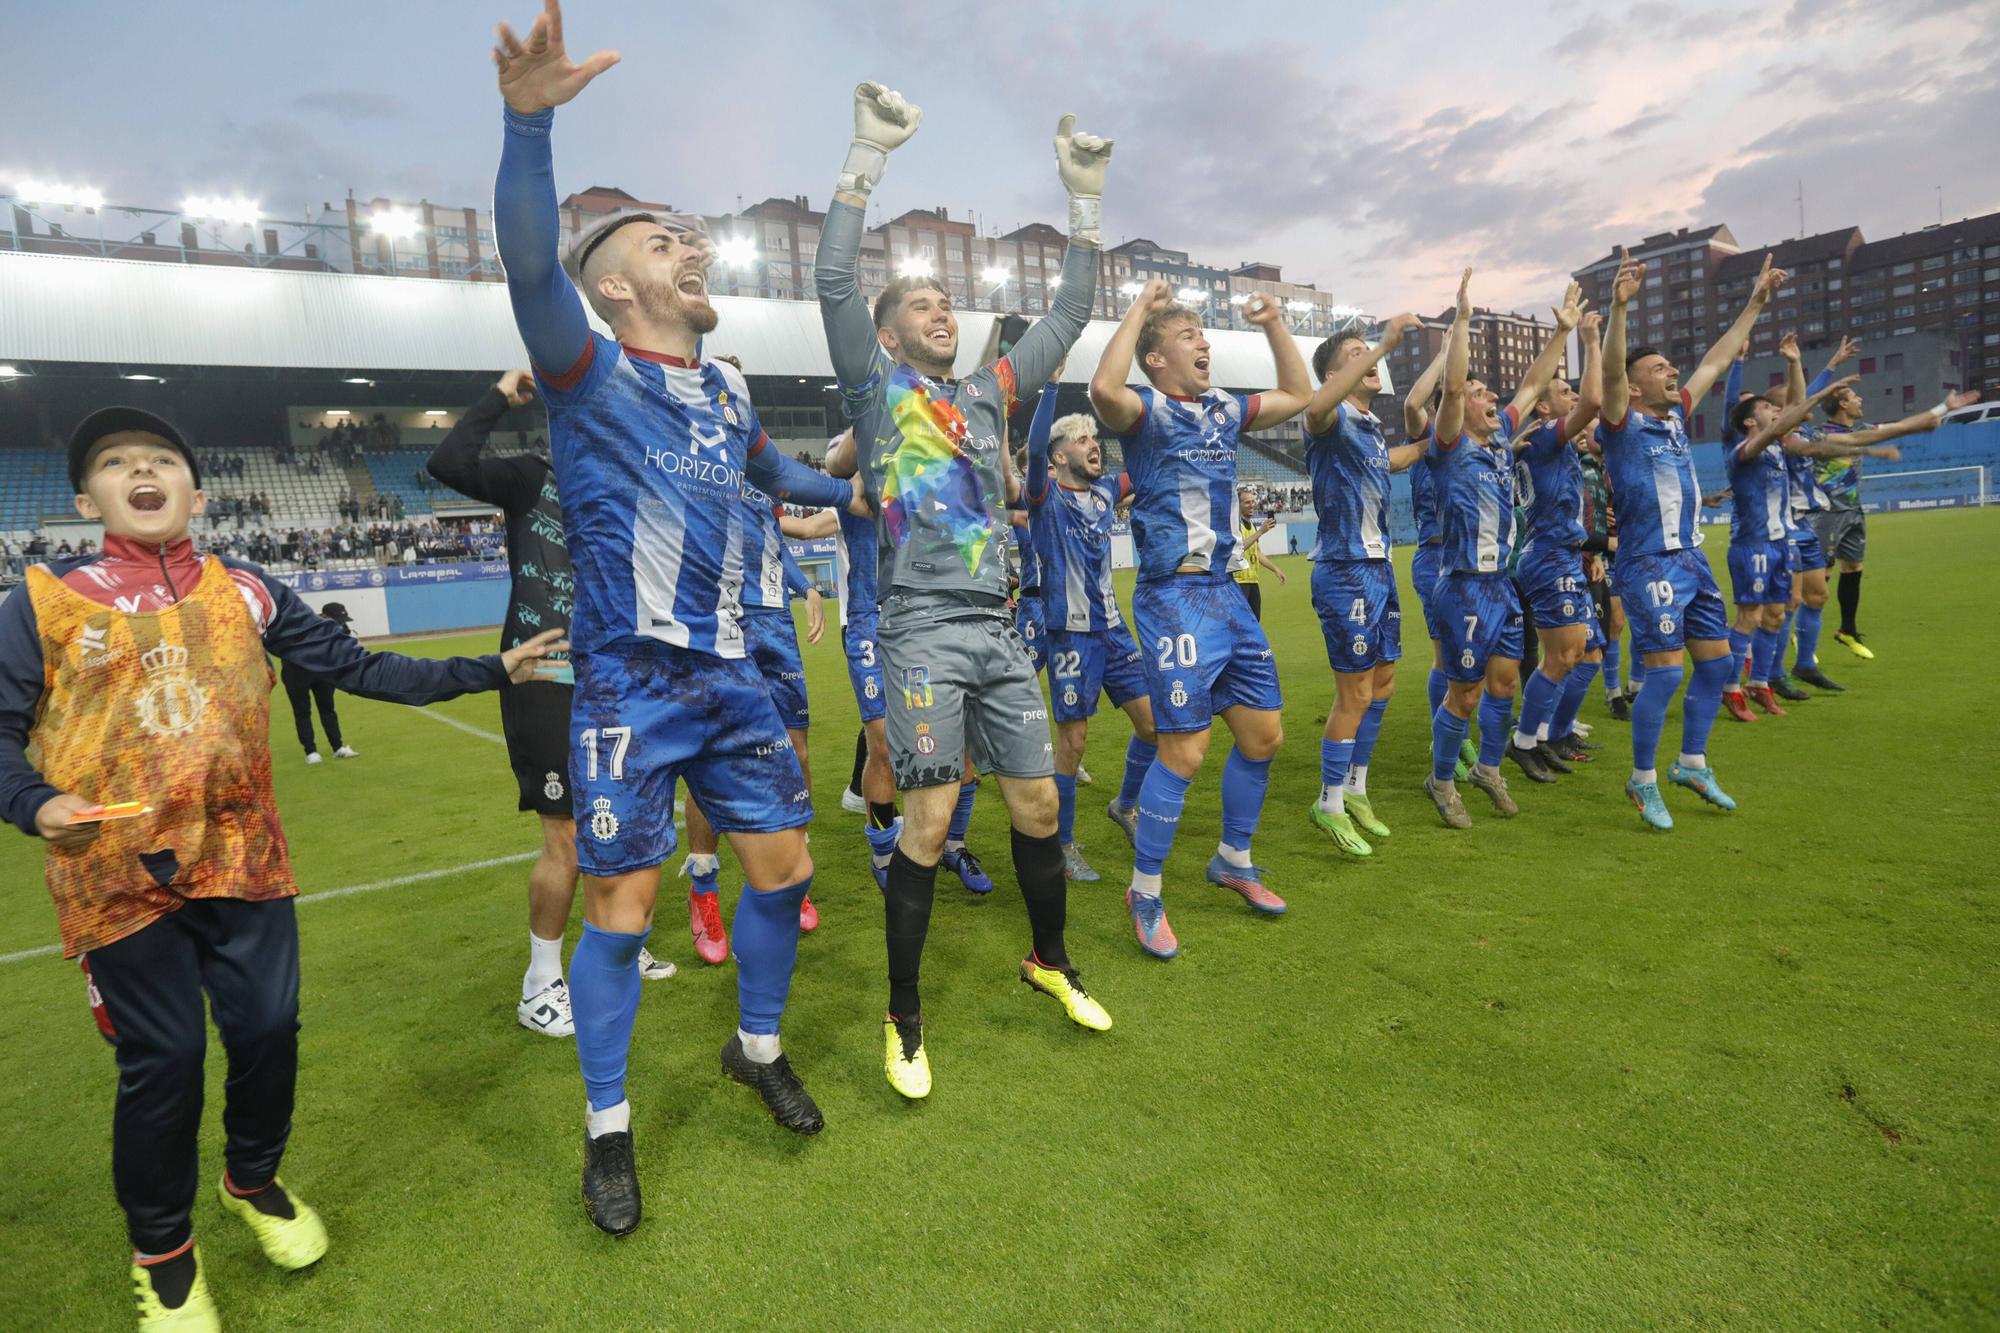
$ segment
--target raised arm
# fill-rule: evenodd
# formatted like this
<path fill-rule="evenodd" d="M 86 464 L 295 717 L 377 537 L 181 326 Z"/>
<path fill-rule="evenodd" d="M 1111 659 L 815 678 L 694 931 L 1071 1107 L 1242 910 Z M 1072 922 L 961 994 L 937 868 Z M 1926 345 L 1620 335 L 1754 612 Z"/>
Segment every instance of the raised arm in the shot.
<path fill-rule="evenodd" d="M 1808 387 L 1796 335 L 1788 332 L 1780 339 L 1779 352 L 1787 364 L 1785 398 L 1780 407 L 1804 401 L 1818 390 Z M 1725 411 L 1734 406 L 1734 399 L 1730 397 L 1725 406 Z"/>
<path fill-rule="evenodd" d="M 802 517 L 782 515 L 779 520 L 780 530 L 786 537 L 796 540 L 815 540 L 831 536 L 838 531 L 839 522 L 838 515 L 831 509 L 822 508 L 810 515 Z"/>
<path fill-rule="evenodd" d="M 1306 408 L 1305 427 L 1310 435 L 1323 435 L 1333 424 L 1340 404 L 1357 390 L 1363 380 L 1395 346 L 1405 331 L 1422 323 L 1413 313 L 1404 312 L 1392 316 L 1385 326 L 1380 341 L 1364 355 L 1331 368 L 1327 377 L 1313 394 Z"/>
<path fill-rule="evenodd" d="M 848 480 L 817 471 L 789 457 L 764 438 L 751 448 L 746 458 L 745 471 L 752 483 L 771 497 L 803 506 L 845 508 L 851 501 L 852 489 Z"/>
<path fill-rule="evenodd" d="M 1977 390 L 1951 393 L 1938 408 L 1928 409 L 1896 422 L 1869 428 L 1841 433 L 1839 442 L 1851 453 L 1872 445 L 1883 443 L 1914 434 L 1927 433 L 1938 428 L 1945 414 L 1976 402 L 1979 397 Z M 1859 377 L 1847 377 L 1825 391 L 1855 382 Z"/>
<path fill-rule="evenodd" d="M 1754 432 L 1735 448 L 1740 458 L 1746 461 L 1759 455 L 1770 445 L 1781 441 L 1801 424 L 1814 406 L 1837 390 L 1854 382 L 1855 376 L 1829 385 L 1817 394 L 1803 397 L 1798 401 L 1785 407 L 1771 424 Z"/>
<path fill-rule="evenodd" d="M 1439 448 L 1446 451 L 1454 448 L 1463 431 L 1469 366 L 1469 327 L 1471 311 L 1469 288 L 1472 269 L 1468 267 L 1464 272 L 1458 292 L 1456 315 L 1450 332 L 1444 376 L 1444 391 L 1433 433 Z"/>
<path fill-rule="evenodd" d="M 1514 420 L 1525 421 L 1536 404 L 1547 390 L 1562 359 L 1569 333 L 1576 328 L 1588 303 L 1582 296 L 1580 283 L 1571 280 L 1566 289 L 1562 305 L 1552 311 L 1556 327 L 1530 367 L 1511 403 Z"/>
<path fill-rule="evenodd" d="M 1058 395 L 1056 383 L 1052 378 L 1041 390 L 1031 422 L 1027 442 L 1027 465 L 1023 499 L 1030 506 L 1039 506 L 1047 496 L 1048 470 L 1048 451 Z"/>
<path fill-rule="evenodd" d="M 1600 330 L 1602 318 L 1599 312 L 1591 311 L 1584 314 L 1579 324 L 1579 341 L 1584 353 L 1584 364 L 1578 387 L 1578 400 L 1566 420 L 1563 435 L 1565 440 L 1575 440 L 1585 435 L 1599 414 L 1603 398 L 1603 370 Z"/>
<path fill-rule="evenodd" d="M 1788 278 L 1786 271 L 1772 267 L 1771 256 L 1767 254 L 1748 302 L 1736 320 L 1709 351 L 1682 387 L 1690 402 L 1699 403 L 1747 342 L 1752 328 L 1773 294 Z"/>
<path fill-rule="evenodd" d="M 1403 407 L 1406 437 L 1412 439 L 1425 435 L 1429 422 L 1429 402 L 1442 376 L 1449 349 L 1448 337 L 1429 365 L 1413 384 L 1405 397 Z"/>
<path fill-rule="evenodd" d="M 837 182 L 835 196 L 822 227 L 815 262 L 815 283 L 829 350 L 837 379 L 845 391 L 863 389 L 886 359 L 877 342 L 872 316 L 857 282 L 857 269 L 868 197 L 886 165 L 888 153 L 908 140 L 920 123 L 922 111 L 880 83 L 863 82 L 854 91 L 854 136 Z"/>
<path fill-rule="evenodd" d="M 1254 294 L 1244 306 L 1245 316 L 1252 324 L 1261 327 L 1272 350 L 1276 373 L 1276 388 L 1258 393 L 1256 416 L 1243 424 L 1246 431 L 1269 428 L 1292 418 L 1305 409 L 1312 396 L 1311 375 L 1295 339 L 1283 321 L 1281 304 L 1275 297 Z"/>
<path fill-rule="evenodd" d="M 560 6 L 557 0 L 549 0 L 524 40 L 502 23 L 493 55 L 505 108 L 505 138 L 495 192 L 494 231 L 519 332 L 538 368 L 546 375 L 561 376 L 573 369 L 588 345 L 590 333 L 581 298 L 561 268 L 558 254 L 559 228 L 550 139 L 554 108 L 571 100 L 598 75 L 619 61 L 616 51 L 598 51 L 580 65 L 569 61 L 564 44 Z"/>
<path fill-rule="evenodd" d="M 532 380 L 528 371 L 510 370 L 472 406 L 468 408 L 427 460 L 426 470 L 441 483 L 470 498 L 506 508 L 534 502 L 529 494 L 525 470 L 509 459 L 487 459 L 481 455 L 495 425 L 509 407 L 533 401 Z"/>
<path fill-rule="evenodd" d="M 1125 314 L 1101 355 L 1088 389 L 1093 407 L 1108 430 L 1115 434 L 1124 434 L 1137 424 L 1144 410 L 1143 400 L 1128 383 L 1140 333 L 1147 319 L 1154 311 L 1165 308 L 1172 300 L 1172 290 L 1164 279 L 1155 278 L 1148 281 Z"/>
<path fill-rule="evenodd" d="M 1101 200 L 1104 178 L 1113 147 L 1113 140 L 1075 131 L 1075 115 L 1065 113 L 1059 123 L 1054 143 L 1060 174 L 1070 200 L 1070 236 L 1057 293 L 1048 315 L 1030 327 L 1007 355 L 1018 385 L 1038 385 L 1050 379 L 1090 320 L 1098 271 Z"/>
<path fill-rule="evenodd" d="M 1603 400 L 1599 415 L 1605 425 L 1616 428 L 1624 423 L 1630 412 L 1630 392 L 1626 366 L 1627 342 L 1627 314 L 1630 300 L 1640 289 L 1646 265 L 1632 263 L 1625 248 L 1620 247 L 1620 267 L 1614 279 L 1611 309 L 1606 324 L 1602 354 Z"/>
<path fill-rule="evenodd" d="M 1813 379 L 1807 387 L 1808 394 L 1815 393 L 1831 383 L 1838 368 L 1847 361 L 1851 360 L 1858 354 L 1859 344 L 1854 339 L 1843 336 L 1837 349 L 1824 368 Z"/>

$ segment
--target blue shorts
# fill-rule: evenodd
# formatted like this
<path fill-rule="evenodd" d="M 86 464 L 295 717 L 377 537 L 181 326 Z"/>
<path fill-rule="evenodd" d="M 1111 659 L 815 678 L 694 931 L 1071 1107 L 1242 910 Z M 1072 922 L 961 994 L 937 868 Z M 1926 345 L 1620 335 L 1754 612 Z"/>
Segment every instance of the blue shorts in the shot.
<path fill-rule="evenodd" d="M 1791 541 L 1792 549 L 1791 569 L 1796 573 L 1827 569 L 1828 563 L 1816 532 L 1808 523 L 1801 522 L 1792 535 Z"/>
<path fill-rule="evenodd" d="M 1432 593 L 1432 609 L 1441 630 L 1443 670 L 1449 680 L 1461 683 L 1483 681 L 1490 658 L 1520 660 L 1524 648 L 1524 627 L 1520 601 L 1512 580 L 1503 574 L 1458 574 L 1441 575 Z"/>
<path fill-rule="evenodd" d="M 1039 592 L 1032 594 L 1024 593 L 1017 598 L 1015 627 L 1027 648 L 1033 669 L 1039 674 L 1046 664 L 1046 649 L 1047 631 Z"/>
<path fill-rule="evenodd" d="M 803 665 L 794 622 L 790 610 L 747 610 L 742 621 L 746 651 L 767 684 L 772 701 L 786 730 L 804 731 L 809 727 L 809 710 Z"/>
<path fill-rule="evenodd" d="M 1431 607 L 1431 597 L 1441 566 L 1441 547 L 1436 542 L 1419 546 L 1413 556 L 1411 567 L 1413 585 L 1424 621 L 1428 638 L 1434 641 L 1442 638 Z"/>
<path fill-rule="evenodd" d="M 1108 695 L 1114 707 L 1123 708 L 1129 701 L 1149 696 L 1149 686 L 1138 645 L 1121 618 L 1102 631 L 1081 632 L 1053 629 L 1048 632 L 1049 682 L 1054 718 L 1058 723 L 1082 720 L 1095 714 L 1100 693 Z"/>
<path fill-rule="evenodd" d="M 1759 540 L 1730 543 L 1727 556 L 1735 605 L 1758 606 L 1788 603 L 1791 595 L 1791 578 L 1789 570 L 1790 543 L 1782 541 Z"/>
<path fill-rule="evenodd" d="M 1215 715 L 1234 705 L 1276 712 L 1283 704 L 1270 643 L 1242 593 L 1227 576 L 1186 575 L 1140 582 L 1134 593 L 1134 618 L 1157 730 L 1180 733 L 1208 730 Z"/>
<path fill-rule="evenodd" d="M 1386 560 L 1320 560 L 1312 563 L 1311 595 L 1322 629 L 1330 664 L 1335 672 L 1358 673 L 1401 658 L 1401 612 L 1393 566 Z"/>
<path fill-rule="evenodd" d="M 1647 555 L 1628 554 L 1619 561 L 1613 584 L 1614 592 L 1622 599 L 1635 650 L 1642 654 L 1681 651 L 1689 640 L 1726 640 L 1731 618 L 1718 583 L 1700 550 L 1677 550 Z"/>
<path fill-rule="evenodd" d="M 878 617 L 874 614 L 852 617 L 842 631 L 842 640 L 851 686 L 864 724 L 884 719 L 886 710 L 884 676 L 877 637 Z"/>
<path fill-rule="evenodd" d="M 682 778 L 711 824 L 721 832 L 771 832 L 805 825 L 813 809 L 801 769 L 760 669 L 749 659 L 725 659 L 665 645 L 644 655 L 576 654 L 569 763 L 579 865 L 584 874 L 603 877 L 651 868 L 664 862 L 677 847 L 674 819 L 677 781 Z"/>
<path fill-rule="evenodd" d="M 1538 630 L 1594 623 L 1596 616 L 1595 603 L 1578 548 L 1551 546 L 1530 546 L 1522 551 L 1516 574 L 1522 595 L 1531 610 Z"/>

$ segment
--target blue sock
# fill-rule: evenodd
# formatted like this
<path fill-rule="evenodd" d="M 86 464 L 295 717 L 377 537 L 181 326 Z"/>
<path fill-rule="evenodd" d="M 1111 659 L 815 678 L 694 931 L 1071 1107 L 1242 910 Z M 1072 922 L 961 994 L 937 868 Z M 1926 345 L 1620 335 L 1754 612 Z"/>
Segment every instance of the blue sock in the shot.
<path fill-rule="evenodd" d="M 1338 741 L 1330 740 L 1323 737 L 1321 747 L 1321 766 L 1322 786 L 1338 789 L 1342 787 L 1357 747 L 1356 740 Z"/>
<path fill-rule="evenodd" d="M 1073 774 L 1063 774 L 1059 772 L 1054 775 L 1058 798 L 1058 839 L 1064 845 L 1072 844 L 1076 803 L 1077 777 Z"/>
<path fill-rule="evenodd" d="M 1260 818 L 1269 783 L 1272 760 L 1251 760 L 1233 747 L 1224 766 L 1222 780 L 1222 843 L 1241 852 L 1249 849 Z"/>
<path fill-rule="evenodd" d="M 1781 648 L 1782 641 L 1780 631 L 1760 628 L 1754 634 L 1753 639 L 1750 680 L 1766 684 L 1774 678 L 1776 660 Z"/>
<path fill-rule="evenodd" d="M 1478 711 L 1480 731 L 1479 762 L 1485 766 L 1496 767 L 1504 756 L 1507 743 L 1511 734 L 1510 720 L 1513 702 L 1512 698 L 1497 698 L 1489 691 L 1482 696 Z"/>
<path fill-rule="evenodd" d="M 1366 768 L 1372 760 L 1372 753 L 1378 739 L 1389 699 L 1379 698 L 1371 701 L 1358 727 L 1353 749 L 1351 762 L 1354 767 Z"/>
<path fill-rule="evenodd" d="M 797 958 L 800 906 L 812 883 L 810 874 L 805 881 L 765 893 L 744 886 L 732 924 L 733 948 L 737 961 L 740 1025 L 744 1032 L 755 1034 L 777 1034 L 788 994 Z"/>
<path fill-rule="evenodd" d="M 1753 645 L 1753 636 L 1732 626 L 1727 633 L 1734 673 L 1732 680 L 1741 679 L 1744 663 L 1751 653 Z M 1753 678 L 1762 680 L 1762 676 L 1755 676 L 1753 671 Z"/>
<path fill-rule="evenodd" d="M 1159 875 L 1165 857 L 1170 850 L 1192 779 L 1180 776 L 1156 759 L 1146 775 L 1137 800 L 1138 821 L 1135 842 L 1135 872 Z"/>
<path fill-rule="evenodd" d="M 1448 690 L 1448 678 L 1442 670 L 1434 666 L 1430 671 L 1427 681 L 1427 696 L 1433 716 L 1443 706 Z"/>
<path fill-rule="evenodd" d="M 948 828 L 947 844 L 960 844 L 964 842 L 973 810 L 979 784 L 975 780 L 965 782 L 961 787 L 957 802 Z"/>
<path fill-rule="evenodd" d="M 1793 638 L 1795 619 L 1798 613 L 1803 609 L 1802 605 L 1796 608 L 1789 608 L 1779 634 L 1778 650 L 1772 668 L 1775 677 L 1786 675 L 1784 663 L 1785 657 Z"/>
<path fill-rule="evenodd" d="M 627 1057 L 642 985 L 637 964 L 638 954 L 650 931 L 633 934 L 603 930 L 586 921 L 567 968 L 579 1060 L 591 1110 L 604 1110 L 625 1100 Z"/>
<path fill-rule="evenodd" d="M 1454 778 L 1461 744 L 1469 733 L 1470 721 L 1458 717 L 1441 704 L 1433 713 L 1433 779 L 1438 782 L 1450 781 Z"/>
<path fill-rule="evenodd" d="M 1797 649 L 1795 660 L 1795 671 L 1817 667 L 1817 647 L 1822 631 L 1822 608 L 1801 605 L 1797 613 L 1796 620 Z"/>
<path fill-rule="evenodd" d="M 1602 666 L 1607 697 L 1619 691 L 1622 652 L 1622 641 L 1613 638 L 1604 648 Z"/>
<path fill-rule="evenodd" d="M 1562 685 L 1561 697 L 1550 726 L 1551 737 L 1572 735 L 1582 704 L 1587 696 L 1589 686 L 1600 670 L 1600 663 L 1586 660 L 1580 662 L 1567 676 Z"/>
<path fill-rule="evenodd" d="M 1631 706 L 1632 738 L 1635 770 L 1654 770 L 1658 743 L 1663 731 L 1666 713 L 1682 682 L 1684 670 L 1680 664 L 1653 667 L 1646 672 L 1644 682 Z M 1727 665 L 1727 657 L 1716 660 Z"/>
<path fill-rule="evenodd" d="M 1121 806 L 1129 810 L 1136 805 L 1144 779 L 1157 754 L 1157 746 L 1145 743 L 1134 737 L 1128 743 L 1125 765 L 1125 772 L 1118 799 Z"/>
<path fill-rule="evenodd" d="M 1547 677 L 1539 669 L 1530 673 L 1526 685 L 1522 691 L 1519 730 L 1528 737 L 1538 737 L 1542 726 L 1549 723 L 1551 735 L 1561 734 L 1553 727 L 1553 719 L 1563 697 L 1564 683 Z"/>
<path fill-rule="evenodd" d="M 1642 689 L 1649 670 L 1639 649 L 1634 634 L 1631 638 L 1631 648 L 1628 665 L 1629 693 L 1635 695 Z"/>
<path fill-rule="evenodd" d="M 1682 752 L 1691 755 L 1705 755 L 1705 748 L 1713 722 L 1720 706 L 1723 687 L 1730 678 L 1727 658 L 1716 658 L 1696 663 L 1683 703 L 1683 733 Z"/>

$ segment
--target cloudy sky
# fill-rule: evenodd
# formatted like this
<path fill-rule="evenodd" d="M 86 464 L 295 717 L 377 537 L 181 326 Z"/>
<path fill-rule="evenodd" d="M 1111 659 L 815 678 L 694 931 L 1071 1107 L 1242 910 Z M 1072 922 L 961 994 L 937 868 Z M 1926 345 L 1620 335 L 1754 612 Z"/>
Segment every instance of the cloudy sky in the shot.
<path fill-rule="evenodd" d="M 998 230 L 1064 215 L 1049 139 L 1060 111 L 1117 140 L 1104 211 L 1109 242 L 1145 235 L 1223 266 L 1263 259 L 1375 312 L 1443 308 L 1463 264 L 1476 266 L 1479 303 L 1523 309 L 1549 305 L 1565 274 L 1624 240 L 1678 225 L 1726 222 L 1746 248 L 1799 234 L 1799 181 L 1810 232 L 1856 223 L 1873 239 L 1920 227 L 1947 218 L 2000 210 L 2000 6 L 1989 0 L 1784 0 L 1765 6 L 1557 0 L 1462 3 L 1136 3 L 774 2 L 721 6 L 574 0 L 565 13 L 572 52 L 615 46 L 624 61 L 560 114 L 556 146 L 560 188 L 605 184 L 708 213 L 802 192 L 823 208 L 849 136 L 851 85 L 878 77 L 926 108 L 922 131 L 894 160 L 876 198 L 886 214 L 940 204 Z M 17 9 L 8 22 L 11 132 L 0 146 L 0 182 L 46 177 L 96 186 L 112 202 L 172 206 L 187 193 L 247 193 L 273 216 L 295 216 L 352 192 L 464 205 L 490 200 L 499 108 L 488 52 L 495 20 L 531 21 L 530 0 L 352 0 L 337 6 L 220 0 L 198 7 L 69 0 Z"/>

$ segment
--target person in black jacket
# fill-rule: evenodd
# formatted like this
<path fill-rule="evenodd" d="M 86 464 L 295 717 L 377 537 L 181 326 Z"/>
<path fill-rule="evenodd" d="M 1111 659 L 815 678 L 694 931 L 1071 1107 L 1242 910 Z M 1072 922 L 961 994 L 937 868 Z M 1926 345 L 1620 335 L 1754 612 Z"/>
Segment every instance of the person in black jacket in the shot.
<path fill-rule="evenodd" d="M 323 760 L 318 751 L 312 720 L 312 706 L 317 704 L 320 719 L 336 759 L 358 758 L 357 752 L 344 743 L 335 704 L 335 686 L 329 681 L 312 675 L 287 660 L 281 667 L 281 679 L 293 711 L 298 738 L 305 752 L 305 761 L 309 766 L 318 764 Z M 352 617 L 341 602 L 328 602 L 320 610 L 321 617 L 339 625 L 350 638 Z"/>
<path fill-rule="evenodd" d="M 491 434 L 508 409 L 528 406 L 534 399 L 533 379 L 527 370 L 509 370 L 470 407 L 428 459 L 428 474 L 459 493 L 502 510 L 512 587 L 502 637 L 502 649 L 527 641 L 548 625 L 568 625 L 574 596 L 574 582 L 552 464 L 539 453 L 494 457 L 485 452 Z M 530 963 L 524 978 L 516 1016 L 523 1027 L 555 1037 L 574 1035 L 571 1006 L 562 968 L 561 947 L 575 897 L 578 870 L 568 769 L 570 708 L 574 691 L 572 672 L 556 679 L 503 688 L 500 693 L 502 729 L 519 792 L 518 809 L 539 815 L 544 844 L 529 876 Z M 674 967 L 641 949 L 640 968 L 647 980 L 672 976 Z"/>

